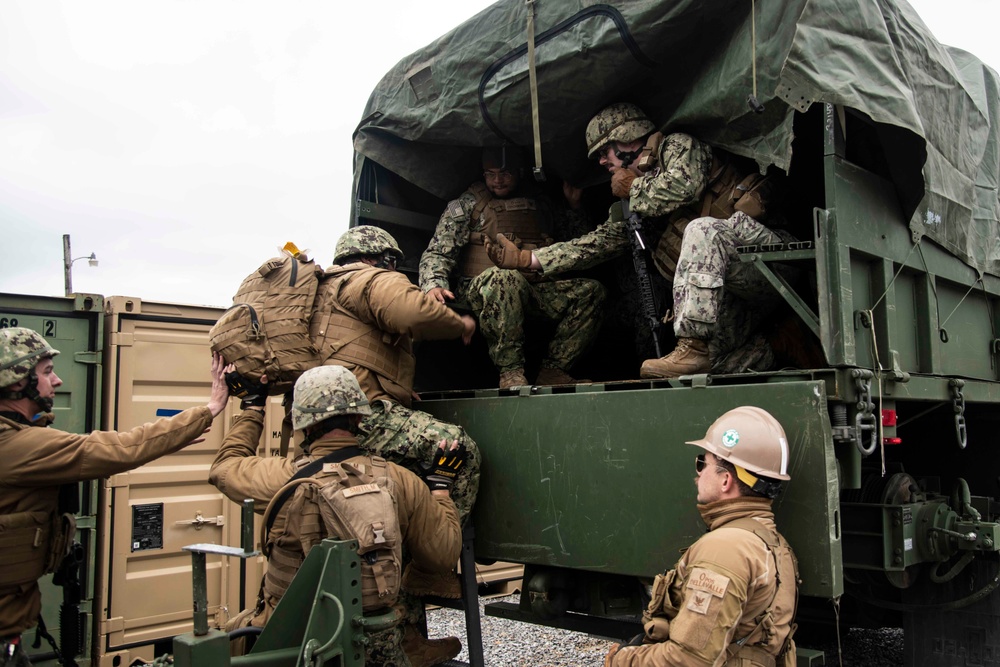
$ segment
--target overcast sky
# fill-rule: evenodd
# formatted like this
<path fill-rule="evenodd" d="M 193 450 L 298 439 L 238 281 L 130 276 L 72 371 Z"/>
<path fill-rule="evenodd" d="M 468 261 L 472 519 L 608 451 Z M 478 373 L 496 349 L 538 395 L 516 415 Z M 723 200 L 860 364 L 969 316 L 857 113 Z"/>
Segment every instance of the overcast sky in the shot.
<path fill-rule="evenodd" d="M 356 3 L 329 0 L 274 2 L 222 1 L 1 0 L 0 15 L 0 292 L 51 295 L 63 294 L 62 234 L 72 234 L 73 258 L 97 253 L 99 268 L 77 261 L 73 273 L 75 291 L 135 296 L 148 300 L 227 306 L 242 277 L 289 239 L 310 248 L 323 265 L 330 261 L 335 240 L 348 224 L 352 159 L 351 134 L 377 81 L 397 62 L 490 4 L 490 0 L 372 0 Z M 1000 71 L 1000 0 L 910 0 L 940 42 L 967 49 Z"/>

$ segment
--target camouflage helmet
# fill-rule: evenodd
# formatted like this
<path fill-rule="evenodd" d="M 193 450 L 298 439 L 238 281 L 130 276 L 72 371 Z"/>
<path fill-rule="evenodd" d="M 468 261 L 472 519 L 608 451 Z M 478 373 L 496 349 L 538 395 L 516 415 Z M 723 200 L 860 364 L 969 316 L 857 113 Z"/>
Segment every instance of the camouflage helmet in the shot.
<path fill-rule="evenodd" d="M 52 348 L 42 336 L 33 330 L 19 327 L 0 328 L 0 388 L 5 388 L 27 377 L 41 359 L 53 357 L 59 354 L 59 351 Z"/>
<path fill-rule="evenodd" d="M 371 415 L 371 410 L 367 399 L 354 375 L 343 366 L 329 365 L 313 368 L 303 373 L 295 383 L 291 414 L 294 429 L 300 430 L 339 415 Z"/>
<path fill-rule="evenodd" d="M 602 110 L 591 119 L 586 128 L 586 138 L 588 159 L 593 159 L 598 152 L 610 143 L 615 141 L 627 143 L 641 139 L 656 130 L 655 126 L 642 110 L 630 103 L 615 103 Z"/>
<path fill-rule="evenodd" d="M 375 226 L 367 225 L 352 227 L 341 235 L 336 244 L 334 260 L 334 264 L 339 264 L 343 258 L 359 255 L 379 255 L 387 251 L 393 254 L 400 263 L 404 259 L 404 255 L 394 238 L 385 230 Z"/>
<path fill-rule="evenodd" d="M 749 480 L 743 475 L 746 471 L 774 480 L 788 481 L 790 477 L 787 473 L 789 450 L 786 435 L 780 423 L 768 411 L 752 406 L 742 406 L 724 413 L 710 426 L 702 439 L 688 442 L 705 450 L 737 466 L 737 476 L 753 489 L 757 480 L 752 474 Z"/>

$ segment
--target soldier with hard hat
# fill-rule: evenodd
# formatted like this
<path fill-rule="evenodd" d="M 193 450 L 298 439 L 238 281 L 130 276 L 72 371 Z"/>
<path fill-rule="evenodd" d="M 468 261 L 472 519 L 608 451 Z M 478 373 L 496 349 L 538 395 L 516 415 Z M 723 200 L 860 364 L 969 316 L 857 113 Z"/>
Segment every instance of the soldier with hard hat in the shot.
<path fill-rule="evenodd" d="M 652 223 L 654 234 L 649 243 L 657 270 L 673 284 L 673 324 L 678 346 L 663 358 L 645 360 L 639 373 L 642 378 L 671 378 L 687 374 L 768 370 L 774 364 L 774 353 L 757 331 L 781 299 L 760 271 L 737 258 L 738 246 L 775 244 L 795 240 L 789 233 L 763 226 L 777 178 L 763 176 L 752 166 L 687 134 L 677 132 L 663 135 L 637 105 L 617 102 L 602 110 L 587 124 L 586 135 L 588 155 L 611 173 L 611 193 L 627 202 L 629 211 Z M 492 260 L 500 267 L 538 272 L 545 276 L 587 268 L 626 252 L 632 242 L 622 216 L 612 216 L 590 234 L 533 251 L 519 249 L 503 237 L 487 247 Z"/>
<path fill-rule="evenodd" d="M 456 474 L 463 467 L 467 452 L 457 440 L 437 442 L 434 459 L 422 469 L 422 479 L 408 469 L 360 451 L 358 438 L 362 420 L 372 417 L 372 408 L 355 375 L 341 365 L 325 365 L 304 372 L 295 383 L 291 413 L 294 428 L 303 433 L 303 455 L 294 460 L 279 456 L 260 456 L 256 453 L 263 427 L 264 401 L 251 397 L 243 402 L 243 411 L 233 424 L 211 468 L 210 481 L 236 503 L 252 497 L 261 507 L 266 506 L 296 473 L 317 460 L 326 465 L 343 463 L 373 471 L 380 470 L 389 480 L 403 546 L 415 565 L 430 573 L 448 573 L 455 566 L 461 550 L 461 530 L 457 510 L 449 494 Z M 275 518 L 264 546 L 269 561 L 256 606 L 235 617 L 228 628 L 265 625 L 313 545 L 326 536 L 314 501 L 300 489 L 281 508 L 274 508 Z M 458 638 L 425 639 L 411 622 L 369 634 L 364 664 L 431 665 L 454 656 L 462 649 Z M 377 593 L 363 595 L 362 603 L 365 614 L 385 613 L 385 605 Z M 399 616 L 405 619 L 408 613 L 403 609 Z"/>
<path fill-rule="evenodd" d="M 70 433 L 47 427 L 54 421 L 54 399 L 62 381 L 56 373 L 54 359 L 59 353 L 39 333 L 23 327 L 0 328 L 0 461 L 0 557 L 4 563 L 0 571 L 0 665 L 30 665 L 21 647 L 21 634 L 40 622 L 41 594 L 37 581 L 45 574 L 57 570 L 75 538 L 75 522 L 68 496 L 75 496 L 75 487 L 64 487 L 72 493 L 61 493 L 62 486 L 105 477 L 131 470 L 192 443 L 207 430 L 228 401 L 228 391 L 222 375 L 223 361 L 217 354 L 212 357 L 212 394 L 206 406 L 190 409 L 122 433 L 97 431 L 87 434 Z"/>
<path fill-rule="evenodd" d="M 793 551 L 776 529 L 772 505 L 788 475 L 789 452 L 786 434 L 778 421 L 765 410 L 745 405 L 725 413 L 711 425 L 703 438 L 686 443 L 705 450 L 696 457 L 697 508 L 709 531 L 686 550 L 674 568 L 654 578 L 651 600 L 643 616 L 644 632 L 626 646 L 613 645 L 605 661 L 605 667 L 740 665 L 748 667 L 791 667 L 797 663 L 793 638 L 799 573 Z"/>
<path fill-rule="evenodd" d="M 525 375 L 524 330 L 528 316 L 545 319 L 556 324 L 534 383 L 541 385 L 572 384 L 580 382 L 568 372 L 586 350 L 600 329 L 605 290 L 597 280 L 578 278 L 561 280 L 533 279 L 520 271 L 497 269 L 490 260 L 483 244 L 486 239 L 494 240 L 499 232 L 515 239 L 521 249 L 541 248 L 553 242 L 553 236 L 572 237 L 581 231 L 586 219 L 579 213 L 579 189 L 563 188 L 571 207 L 558 209 L 544 194 L 531 192 L 523 183 L 522 157 L 517 147 L 484 148 L 482 156 L 483 180 L 475 182 L 460 196 L 449 203 L 440 218 L 429 245 L 420 260 L 419 284 L 422 290 L 442 303 L 456 299 L 468 306 L 478 318 L 480 329 L 487 341 L 489 354 L 499 373 L 500 389 L 529 384 Z M 572 226 L 574 230 L 568 234 L 563 230 Z"/>

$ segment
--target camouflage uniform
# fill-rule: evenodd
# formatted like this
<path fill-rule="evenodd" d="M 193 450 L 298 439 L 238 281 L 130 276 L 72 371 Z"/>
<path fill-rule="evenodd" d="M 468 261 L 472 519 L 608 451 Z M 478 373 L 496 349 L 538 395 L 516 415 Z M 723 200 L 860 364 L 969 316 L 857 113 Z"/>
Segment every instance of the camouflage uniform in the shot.
<path fill-rule="evenodd" d="M 401 466 L 411 466 L 415 463 L 431 461 L 441 440 L 446 438 L 449 443 L 455 439 L 467 449 L 468 457 L 453 486 L 451 495 L 463 524 L 471 513 L 478 491 L 481 457 L 478 447 L 462 427 L 440 420 L 426 412 L 411 409 L 389 400 L 377 399 L 371 403 L 372 415 L 364 418 L 360 424 L 359 446 L 366 452 L 380 456 Z"/>
<path fill-rule="evenodd" d="M 501 373 L 524 368 L 524 326 L 527 316 L 541 317 L 557 323 L 555 331 L 541 366 L 569 370 L 592 342 L 599 329 L 606 292 L 600 282 L 589 279 L 575 279 L 543 282 L 530 281 L 520 271 L 489 268 L 473 278 L 457 276 L 455 291 L 456 299 L 469 307 L 479 321 L 480 329 L 487 341 L 491 360 Z M 450 279 L 459 261 L 459 255 L 474 233 L 483 230 L 485 223 L 482 215 L 473 220 L 477 197 L 471 188 L 448 205 L 420 262 L 420 288 L 425 292 L 437 287 L 450 289 Z M 573 226 L 572 232 L 582 229 L 582 218 L 571 210 L 557 216 L 546 198 L 538 196 L 535 201 L 543 219 L 557 227 L 556 233 Z"/>
<path fill-rule="evenodd" d="M 352 371 L 370 402 L 372 414 L 363 418 L 360 428 L 360 448 L 405 467 L 431 461 L 440 439 L 457 440 L 468 450 L 468 458 L 451 492 L 463 523 L 471 512 L 478 489 L 481 458 L 477 445 L 462 427 L 439 420 L 431 415 L 411 408 L 413 375 L 392 378 L 347 356 L 350 347 L 325 340 L 318 346 L 325 365 L 342 365 Z M 317 293 L 317 311 L 345 315 L 347 324 L 342 327 L 331 326 L 330 331 L 360 324 L 373 327 L 379 334 L 379 341 L 391 340 L 402 356 L 401 366 L 412 367 L 411 337 L 423 339 L 447 339 L 461 336 L 465 326 L 455 312 L 425 295 L 401 273 L 356 263 L 343 267 L 335 265 L 329 269 Z"/>
<path fill-rule="evenodd" d="M 709 146 L 686 134 L 674 133 L 665 137 L 659 147 L 658 167 L 632 182 L 629 202 L 630 210 L 645 218 L 655 218 L 665 216 L 700 199 L 707 184 L 712 163 L 712 154 Z M 541 264 L 543 273 L 547 275 L 588 268 L 620 255 L 629 249 L 630 241 L 623 221 L 610 219 L 591 232 L 563 243 L 558 243 L 534 251 L 535 256 Z"/>
<path fill-rule="evenodd" d="M 692 220 L 685 229 L 673 284 L 674 330 L 677 338 L 696 338 L 709 341 L 709 355 L 715 372 L 740 372 L 748 369 L 763 370 L 773 365 L 773 354 L 763 338 L 752 333 L 781 298 L 761 274 L 750 265 L 739 262 L 735 248 L 742 245 L 775 243 L 794 240 L 787 232 L 770 230 L 745 214 L 738 212 L 726 220 L 708 217 Z M 704 195 L 712 165 L 712 148 L 687 134 L 674 133 L 665 137 L 659 147 L 657 167 L 632 182 L 629 194 L 629 209 L 647 219 L 659 218 L 696 204 Z M 590 267 L 629 250 L 630 243 L 624 222 L 610 219 L 590 234 L 534 251 L 546 275 Z"/>
<path fill-rule="evenodd" d="M 365 635 L 369 642 L 366 650 L 365 665 L 374 665 L 386 667 L 411 667 L 411 663 L 401 646 L 404 632 L 402 626 L 395 626 L 385 630 L 369 633 Z"/>
<path fill-rule="evenodd" d="M 754 332 L 781 299 L 766 278 L 751 264 L 740 262 L 736 250 L 739 246 L 781 243 L 795 240 L 788 232 L 769 229 L 744 213 L 738 212 L 727 220 L 705 217 L 691 221 L 685 229 L 673 287 L 674 329 L 676 336 L 709 341 L 709 354 L 715 372 L 738 372 L 745 369 L 766 370 L 773 362 L 773 354 L 768 346 L 761 348 L 759 336 L 743 353 L 743 367 L 729 359 L 730 368 L 718 368 L 725 356 L 746 345 Z M 777 267 L 776 271 L 788 273 L 789 269 Z"/>

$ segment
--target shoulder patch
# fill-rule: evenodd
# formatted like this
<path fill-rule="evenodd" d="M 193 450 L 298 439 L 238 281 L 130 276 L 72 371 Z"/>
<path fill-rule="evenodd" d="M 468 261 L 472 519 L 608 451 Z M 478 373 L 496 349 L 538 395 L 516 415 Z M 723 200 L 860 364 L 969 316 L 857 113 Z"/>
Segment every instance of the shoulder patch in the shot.
<path fill-rule="evenodd" d="M 730 582 L 730 578 L 702 567 L 697 567 L 692 569 L 691 573 L 686 583 L 686 588 L 705 593 L 718 598 L 724 597 Z"/>

